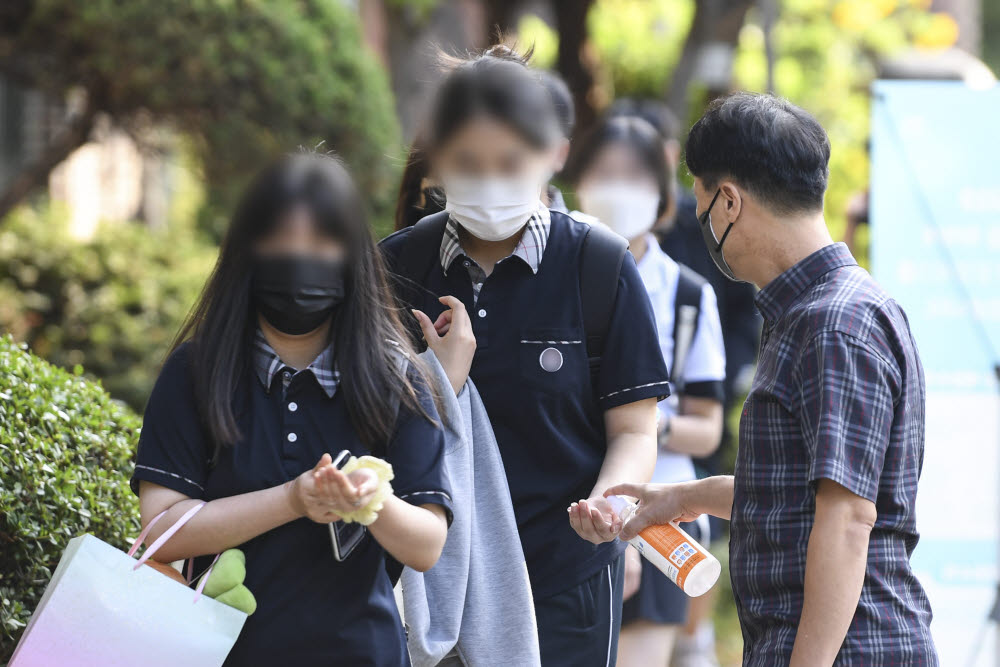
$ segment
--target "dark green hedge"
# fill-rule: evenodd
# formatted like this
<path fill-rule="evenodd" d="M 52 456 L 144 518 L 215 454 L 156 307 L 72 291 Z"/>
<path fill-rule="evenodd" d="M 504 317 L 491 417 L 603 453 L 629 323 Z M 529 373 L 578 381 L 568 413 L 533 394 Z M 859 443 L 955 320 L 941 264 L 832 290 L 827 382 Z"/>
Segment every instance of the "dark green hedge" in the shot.
<path fill-rule="evenodd" d="M 124 547 L 138 532 L 138 505 L 127 485 L 133 466 L 131 461 L 141 421 L 130 409 L 112 400 L 99 385 L 48 363 L 33 355 L 6 335 L 0 338 L 0 663 L 7 660 L 70 539 L 87 531 L 115 546 Z"/>
<path fill-rule="evenodd" d="M 12 333 L 16 339 L 27 342 L 36 354 L 66 369 L 80 364 L 101 381 L 110 394 L 141 411 L 166 352 L 185 315 L 193 305 L 218 253 L 215 245 L 186 230 L 153 231 L 140 224 L 116 224 L 102 228 L 94 238 L 83 243 L 69 237 L 59 214 L 22 208 L 11 214 L 0 228 L 0 332 Z"/>

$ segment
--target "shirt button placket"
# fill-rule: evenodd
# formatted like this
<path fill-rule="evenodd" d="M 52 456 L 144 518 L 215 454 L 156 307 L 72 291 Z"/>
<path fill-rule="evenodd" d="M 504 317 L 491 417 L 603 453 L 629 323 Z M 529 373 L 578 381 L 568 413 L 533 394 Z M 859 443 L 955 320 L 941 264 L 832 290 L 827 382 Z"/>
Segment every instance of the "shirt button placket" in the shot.
<path fill-rule="evenodd" d="M 284 415 L 285 437 L 285 458 L 294 458 L 290 445 L 294 445 L 299 440 L 299 433 L 297 429 L 299 422 L 296 414 L 299 408 L 299 404 L 293 400 L 288 400 L 290 387 L 293 377 L 292 372 L 286 368 L 282 373 L 283 398 L 287 401 L 285 405 L 287 411 Z"/>
<path fill-rule="evenodd" d="M 488 345 L 488 321 L 489 305 L 480 293 L 480 298 L 476 309 L 470 313 L 472 321 L 473 331 L 476 338 L 477 349 L 485 349 Z"/>

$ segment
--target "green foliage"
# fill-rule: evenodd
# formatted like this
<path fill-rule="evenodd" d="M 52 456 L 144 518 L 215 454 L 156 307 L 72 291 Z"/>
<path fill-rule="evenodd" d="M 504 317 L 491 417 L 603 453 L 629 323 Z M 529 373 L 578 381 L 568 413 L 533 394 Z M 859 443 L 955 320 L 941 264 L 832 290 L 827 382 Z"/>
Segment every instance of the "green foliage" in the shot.
<path fill-rule="evenodd" d="M 0 337 L 0 550 L 0 662 L 7 661 L 70 539 L 86 531 L 115 546 L 125 546 L 138 532 L 138 509 L 127 483 L 132 471 L 131 460 L 141 420 L 129 409 L 112 401 L 99 385 L 40 360 L 8 336 Z"/>
<path fill-rule="evenodd" d="M 678 2 L 674 0 L 597 0 L 586 19 L 592 56 L 596 56 L 600 64 L 596 71 L 601 95 L 598 105 L 603 107 L 616 97 L 626 96 L 647 97 L 660 97 L 666 88 L 673 68 L 677 61 L 694 13 L 694 2 Z M 559 37 L 557 32 L 538 16 L 528 13 L 518 23 L 517 32 L 520 43 L 534 46 L 533 64 L 539 68 L 555 68 Z"/>
<path fill-rule="evenodd" d="M 30 8 L 19 21 L 0 32 L 0 71 L 59 97 L 82 86 L 91 105 L 126 126 L 149 119 L 170 123 L 192 138 L 208 185 L 210 227 L 217 231 L 247 179 L 268 159 L 299 146 L 336 150 L 351 167 L 378 216 L 389 216 L 399 164 L 385 156 L 401 154 L 399 132 L 386 75 L 361 43 L 359 20 L 347 3 L 330 0 L 267 1 L 263 0 L 91 0 L 17 0 Z"/>
<path fill-rule="evenodd" d="M 558 43 L 558 33 L 542 19 L 535 14 L 527 13 L 520 18 L 517 25 L 517 31 L 518 44 L 522 50 L 528 47 L 532 49 L 532 65 L 541 69 L 549 69 L 554 70 L 556 66 Z"/>
<path fill-rule="evenodd" d="M 161 362 L 184 317 L 194 303 L 217 255 L 215 246 L 177 225 L 162 233 L 134 223 L 103 226 L 92 240 L 83 242 L 67 237 L 61 217 L 54 211 L 39 212 L 23 208 L 12 214 L 0 231 L 0 328 L 27 342 L 37 354 L 67 369 L 81 364 L 100 379 L 111 394 L 139 410 L 143 407 Z"/>
<path fill-rule="evenodd" d="M 662 97 L 669 83 L 670 76 L 677 62 L 694 14 L 694 3 L 671 0 L 598 0 L 588 16 L 588 27 L 595 49 L 600 55 L 601 62 L 608 64 L 606 76 L 611 89 L 608 99 L 625 96 L 642 97 Z"/>
<path fill-rule="evenodd" d="M 851 195 L 868 187 L 869 171 L 868 143 L 870 116 L 869 86 L 876 74 L 877 59 L 908 47 L 921 39 L 928 15 L 923 2 L 907 0 L 783 0 L 779 19 L 773 33 L 776 55 L 774 73 L 776 94 L 783 96 L 814 114 L 827 131 L 831 141 L 830 177 L 825 207 L 826 219 L 834 238 L 841 238 L 846 224 L 846 206 Z M 751 21 L 742 31 L 734 71 L 738 87 L 751 90 L 763 90 L 766 86 L 766 67 L 763 31 Z M 867 257 L 867 243 L 860 248 L 863 262 Z"/>
<path fill-rule="evenodd" d="M 846 204 L 853 193 L 868 187 L 869 86 L 875 75 L 877 58 L 914 46 L 925 48 L 948 46 L 950 38 L 947 16 L 928 12 L 929 0 L 779 0 L 779 17 L 772 33 L 776 57 L 774 71 L 776 93 L 812 112 L 829 132 L 832 146 L 830 184 L 826 199 L 826 217 L 835 239 L 844 234 Z M 599 104 L 607 104 L 617 96 L 663 97 L 694 16 L 694 0 L 597 0 L 588 17 L 591 57 L 597 61 L 597 79 L 601 90 Z M 734 65 L 734 89 L 764 91 L 767 85 L 767 66 L 760 17 L 752 9 L 740 34 Z M 559 37 L 536 16 L 520 21 L 521 39 L 535 43 L 546 60 L 538 64 L 551 67 Z M 685 125 L 700 117 L 705 96 L 694 89 Z M 864 233 L 860 234 L 862 262 L 867 249 Z"/>

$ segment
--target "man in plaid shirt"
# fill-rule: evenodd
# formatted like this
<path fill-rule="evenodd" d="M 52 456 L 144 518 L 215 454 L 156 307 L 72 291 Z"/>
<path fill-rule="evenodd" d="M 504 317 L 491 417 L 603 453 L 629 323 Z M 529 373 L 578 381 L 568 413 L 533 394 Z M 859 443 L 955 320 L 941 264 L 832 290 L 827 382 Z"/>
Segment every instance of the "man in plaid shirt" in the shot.
<path fill-rule="evenodd" d="M 636 517 L 622 528 L 621 538 L 628 539 L 648 525 L 710 513 L 731 520 L 730 564 L 733 588 L 743 629 L 745 666 L 938 665 L 938 658 L 929 632 L 930 604 L 908 561 L 917 541 L 915 503 L 924 445 L 924 376 L 904 311 L 858 265 L 845 245 L 832 242 L 822 214 L 830 148 L 825 131 L 809 114 L 783 100 L 764 95 L 740 94 L 715 102 L 689 133 L 686 151 L 706 243 L 719 269 L 730 278 L 754 282 L 760 289 L 755 301 L 765 320 L 756 376 L 742 412 L 735 476 L 720 476 L 678 485 L 623 485 L 607 490 L 640 498 Z"/>

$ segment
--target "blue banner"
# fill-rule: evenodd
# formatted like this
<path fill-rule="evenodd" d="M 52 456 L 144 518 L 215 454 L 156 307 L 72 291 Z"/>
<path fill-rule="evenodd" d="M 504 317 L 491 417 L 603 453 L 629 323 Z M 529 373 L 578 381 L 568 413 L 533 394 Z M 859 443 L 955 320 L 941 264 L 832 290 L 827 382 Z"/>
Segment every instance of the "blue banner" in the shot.
<path fill-rule="evenodd" d="M 1000 87 L 977 91 L 957 82 L 879 81 L 872 86 L 871 263 L 875 277 L 907 312 L 928 379 L 926 450 L 917 508 L 921 540 L 912 562 L 930 597 L 935 617 L 932 627 L 943 665 L 998 665 L 1000 635 L 987 618 L 996 593 L 1000 513 L 1000 384 L 995 369 L 1000 362 L 1000 111 Z"/>

